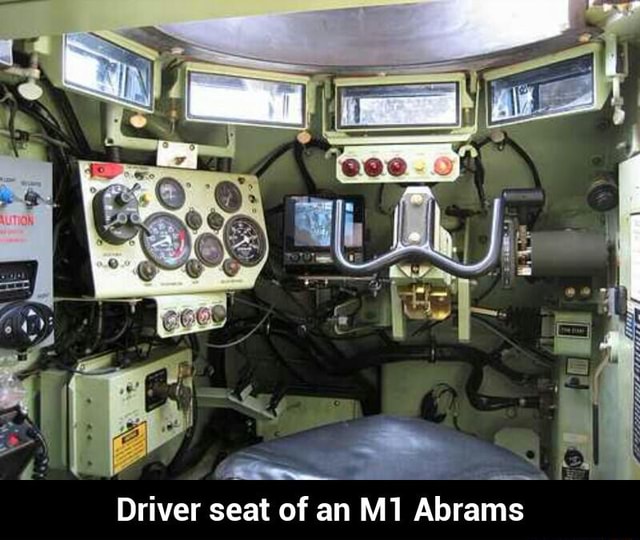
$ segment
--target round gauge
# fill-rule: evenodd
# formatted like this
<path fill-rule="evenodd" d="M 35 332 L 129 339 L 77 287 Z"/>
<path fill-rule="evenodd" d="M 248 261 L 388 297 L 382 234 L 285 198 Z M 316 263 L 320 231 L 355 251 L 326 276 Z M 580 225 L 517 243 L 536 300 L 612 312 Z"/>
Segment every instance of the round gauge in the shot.
<path fill-rule="evenodd" d="M 224 181 L 217 185 L 215 189 L 215 199 L 219 207 L 226 212 L 231 213 L 235 212 L 240 209 L 242 202 L 242 196 L 240 190 L 236 185 L 229 181 Z"/>
<path fill-rule="evenodd" d="M 161 178 L 156 185 L 156 195 L 161 204 L 166 208 L 172 210 L 178 210 L 185 204 L 186 195 L 183 187 L 176 179 L 169 177 Z"/>
<path fill-rule="evenodd" d="M 159 267 L 171 270 L 181 267 L 189 258 L 191 251 L 191 241 L 187 228 L 179 218 L 167 213 L 154 213 L 144 223 L 145 230 L 141 234 L 143 250 L 149 259 Z"/>
<path fill-rule="evenodd" d="M 218 265 L 222 262 L 224 255 L 223 247 L 221 241 L 214 235 L 210 233 L 205 233 L 198 237 L 195 244 L 195 250 L 198 258 L 205 266 L 214 267 Z"/>
<path fill-rule="evenodd" d="M 260 225 L 254 220 L 245 216 L 237 216 L 230 219 L 227 223 L 224 230 L 224 239 L 227 250 L 231 256 L 244 266 L 256 266 L 264 257 L 267 250 L 266 237 Z"/>

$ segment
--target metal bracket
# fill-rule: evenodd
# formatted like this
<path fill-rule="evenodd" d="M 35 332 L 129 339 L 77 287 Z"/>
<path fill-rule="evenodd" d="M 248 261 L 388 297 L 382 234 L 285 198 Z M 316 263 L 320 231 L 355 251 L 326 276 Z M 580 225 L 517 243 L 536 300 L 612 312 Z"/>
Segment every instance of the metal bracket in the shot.
<path fill-rule="evenodd" d="M 253 396 L 254 389 L 252 385 L 248 385 L 241 391 L 239 397 L 232 389 L 222 388 L 199 387 L 197 392 L 198 398 L 198 404 L 200 407 L 232 409 L 240 413 L 257 420 L 265 420 L 269 421 L 277 419 L 281 411 L 281 404 L 276 408 L 275 412 L 269 411 L 269 400 L 267 395 Z"/>
<path fill-rule="evenodd" d="M 623 108 L 624 102 L 621 92 L 621 85 L 628 75 L 629 70 L 628 49 L 628 42 L 619 43 L 616 34 L 605 34 L 605 73 L 607 77 L 612 83 L 612 93 L 611 104 L 613 108 L 613 113 L 612 120 L 614 125 L 623 125 L 625 117 L 625 112 Z"/>
<path fill-rule="evenodd" d="M 132 137 L 127 136 L 122 133 L 122 126 L 125 108 L 119 105 L 108 103 L 105 108 L 105 126 L 106 135 L 104 143 L 106 147 L 120 147 L 128 149 L 151 152 L 156 152 L 158 148 L 159 139 L 155 139 Z M 227 138 L 227 146 L 198 145 L 198 151 L 200 155 L 208 157 L 233 158 L 235 155 L 235 127 L 231 125 L 226 125 Z M 165 139 L 169 138 L 169 134 L 165 134 Z"/>

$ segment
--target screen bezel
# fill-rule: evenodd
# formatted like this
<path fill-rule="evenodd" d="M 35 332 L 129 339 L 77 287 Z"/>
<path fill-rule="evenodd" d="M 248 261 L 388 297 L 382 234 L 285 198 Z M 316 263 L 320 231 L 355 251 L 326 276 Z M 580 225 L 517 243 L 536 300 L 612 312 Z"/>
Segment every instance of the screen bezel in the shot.
<path fill-rule="evenodd" d="M 140 58 L 146 61 L 150 64 L 150 96 L 149 105 L 144 105 L 134 101 L 122 98 L 68 81 L 66 69 L 67 61 L 67 42 L 68 36 L 73 34 L 64 34 L 62 41 L 62 68 L 61 79 L 64 87 L 79 93 L 89 95 L 95 97 L 133 109 L 152 113 L 155 109 L 156 88 L 157 82 L 156 58 L 151 55 L 147 55 L 133 48 L 124 46 L 115 40 L 95 32 L 85 32 L 93 37 Z"/>
<path fill-rule="evenodd" d="M 340 85 L 336 87 L 336 97 L 337 105 L 335 114 L 336 120 L 336 128 L 338 131 L 349 132 L 368 131 L 373 130 L 377 131 L 396 130 L 421 130 L 428 129 L 432 130 L 439 129 L 456 128 L 461 127 L 461 101 L 460 82 L 456 80 L 441 80 L 435 81 L 391 82 L 387 84 L 358 84 Z M 453 84 L 455 87 L 455 105 L 456 115 L 455 122 L 451 123 L 389 124 L 363 124 L 356 126 L 346 126 L 342 124 L 343 93 L 345 89 L 372 88 L 382 88 L 406 86 L 420 86 L 427 84 L 436 85 Z"/>
<path fill-rule="evenodd" d="M 572 114 L 592 110 L 596 104 L 597 94 L 596 65 L 595 54 L 591 51 L 575 57 L 563 59 L 556 62 L 533 68 L 493 79 L 487 81 L 486 87 L 487 93 L 487 121 L 489 127 L 505 125 L 536 119 L 540 119 L 568 114 Z M 590 103 L 574 108 L 567 108 L 550 112 L 543 112 L 508 118 L 500 120 L 493 120 L 492 116 L 493 110 L 494 85 L 498 82 L 510 78 L 522 76 L 546 69 L 550 67 L 579 61 L 588 57 L 591 59 L 591 78 L 592 86 L 591 99 Z"/>
<path fill-rule="evenodd" d="M 220 71 L 192 66 L 188 66 L 186 71 L 185 84 L 185 118 L 189 121 L 207 123 L 241 125 L 267 127 L 290 129 L 306 129 L 308 122 L 307 118 L 309 106 L 307 102 L 309 98 L 308 79 L 300 78 L 295 80 L 286 77 L 278 78 L 251 73 L 237 73 L 230 70 L 224 71 Z M 190 90 L 192 82 L 192 77 L 194 74 L 230 77 L 241 79 L 246 79 L 272 83 L 285 83 L 302 86 L 303 96 L 301 108 L 301 123 L 289 123 L 242 119 L 223 117 L 195 115 L 191 113 L 191 107 Z"/>

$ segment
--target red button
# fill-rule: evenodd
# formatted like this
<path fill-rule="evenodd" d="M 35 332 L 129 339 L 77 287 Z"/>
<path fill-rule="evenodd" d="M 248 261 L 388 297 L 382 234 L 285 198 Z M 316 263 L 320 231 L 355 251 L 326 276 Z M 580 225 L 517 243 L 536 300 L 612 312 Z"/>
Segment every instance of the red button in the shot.
<path fill-rule="evenodd" d="M 377 158 L 370 158 L 365 161 L 364 165 L 364 169 L 366 174 L 371 177 L 376 177 L 382 174 L 384 166 L 382 161 Z"/>
<path fill-rule="evenodd" d="M 20 444 L 20 440 L 18 436 L 16 434 L 12 433 L 10 434 L 9 434 L 7 438 L 7 442 L 8 446 L 13 447 L 17 446 Z"/>
<path fill-rule="evenodd" d="M 401 176 L 406 173 L 407 168 L 407 164 L 405 160 L 399 157 L 397 157 L 390 160 L 387 165 L 387 169 L 390 174 L 396 177 Z"/>
<path fill-rule="evenodd" d="M 96 178 L 110 180 L 119 176 L 124 173 L 124 166 L 120 164 L 114 163 L 90 163 L 90 173 L 92 178 Z"/>
<path fill-rule="evenodd" d="M 445 176 L 450 175 L 452 171 L 454 166 L 453 160 L 448 157 L 444 156 L 440 156 L 435 160 L 434 165 L 434 169 L 435 173 L 441 176 Z"/>
<path fill-rule="evenodd" d="M 343 161 L 341 165 L 342 172 L 345 176 L 349 177 L 353 177 L 357 175 L 360 171 L 360 164 L 357 159 L 352 158 L 348 158 Z"/>

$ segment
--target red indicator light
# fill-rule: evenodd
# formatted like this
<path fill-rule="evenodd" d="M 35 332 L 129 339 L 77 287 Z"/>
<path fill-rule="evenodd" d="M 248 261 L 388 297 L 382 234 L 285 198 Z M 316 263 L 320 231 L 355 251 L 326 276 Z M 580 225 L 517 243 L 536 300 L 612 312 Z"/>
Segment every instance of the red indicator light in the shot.
<path fill-rule="evenodd" d="M 435 160 L 434 165 L 434 169 L 435 173 L 441 176 L 445 176 L 449 175 L 453 171 L 454 163 L 452 159 L 448 157 L 444 156 L 440 156 Z"/>
<path fill-rule="evenodd" d="M 13 447 L 17 446 L 20 442 L 19 438 L 16 434 L 10 433 L 7 438 L 7 442 L 8 446 Z"/>
<path fill-rule="evenodd" d="M 365 161 L 364 166 L 365 173 L 370 177 L 376 177 L 383 173 L 384 165 L 380 159 L 376 158 L 370 158 Z"/>
<path fill-rule="evenodd" d="M 92 178 L 96 178 L 101 179 L 110 180 L 124 173 L 124 166 L 120 164 L 114 163 L 90 163 L 90 173 Z"/>
<path fill-rule="evenodd" d="M 396 177 L 401 176 L 405 174 L 407 169 L 407 164 L 405 160 L 399 157 L 397 157 L 390 160 L 387 165 L 387 169 L 390 175 Z"/>
<path fill-rule="evenodd" d="M 342 161 L 341 166 L 342 172 L 345 176 L 350 177 L 354 177 L 359 174 L 360 170 L 360 165 L 359 161 L 353 158 L 349 158 Z"/>

